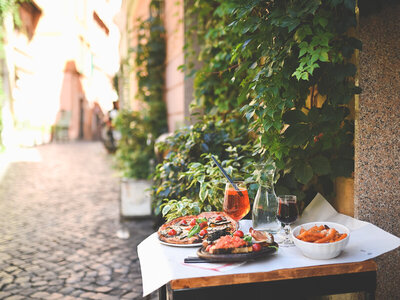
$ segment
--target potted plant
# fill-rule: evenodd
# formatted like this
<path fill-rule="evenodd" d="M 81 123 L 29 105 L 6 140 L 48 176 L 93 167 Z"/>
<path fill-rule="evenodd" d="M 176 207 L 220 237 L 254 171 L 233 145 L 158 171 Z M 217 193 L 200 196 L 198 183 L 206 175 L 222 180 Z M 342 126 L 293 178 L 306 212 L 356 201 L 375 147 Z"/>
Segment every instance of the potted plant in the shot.
<path fill-rule="evenodd" d="M 120 137 L 115 155 L 115 164 L 120 173 L 121 179 L 121 215 L 124 217 L 132 217 L 147 216 L 151 214 L 151 200 L 149 190 L 151 186 L 151 182 L 149 178 L 151 171 L 154 154 L 152 143 L 148 141 L 152 139 L 148 135 L 144 121 L 139 112 L 123 110 L 119 112 L 114 122 L 114 126 L 120 133 Z"/>
<path fill-rule="evenodd" d="M 125 110 L 120 113 L 115 122 L 116 129 L 120 131 L 121 136 L 115 156 L 118 168 L 121 172 L 122 177 L 121 184 L 121 216 L 145 216 L 151 214 L 151 199 L 149 191 L 151 184 L 149 179 L 152 172 L 155 158 L 154 145 L 156 138 L 167 131 L 166 106 L 163 97 L 164 90 L 165 52 L 165 37 L 162 14 L 162 1 L 150 1 L 149 8 L 151 13 L 147 19 L 139 21 L 136 28 L 138 32 L 137 43 L 135 47 L 129 49 L 129 53 L 133 55 L 135 75 L 137 83 L 137 91 L 135 96 L 140 111 Z M 125 75 L 127 80 L 131 75 L 129 70 Z"/>

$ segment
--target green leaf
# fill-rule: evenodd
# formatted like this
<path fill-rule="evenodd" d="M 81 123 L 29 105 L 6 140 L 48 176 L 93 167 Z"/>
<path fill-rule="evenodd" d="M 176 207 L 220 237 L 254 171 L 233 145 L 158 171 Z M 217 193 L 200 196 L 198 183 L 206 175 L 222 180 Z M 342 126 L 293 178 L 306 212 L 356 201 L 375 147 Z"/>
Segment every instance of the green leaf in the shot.
<path fill-rule="evenodd" d="M 309 77 L 309 74 L 305 72 L 303 72 L 300 77 L 302 79 L 308 81 Z"/>
<path fill-rule="evenodd" d="M 320 25 L 324 28 L 326 27 L 328 23 L 328 19 L 324 18 L 325 17 L 320 17 L 318 20 Z"/>
<path fill-rule="evenodd" d="M 208 220 L 205 218 L 198 218 L 197 220 L 196 218 L 196 223 L 199 224 L 203 222 L 206 222 Z"/>
<path fill-rule="evenodd" d="M 310 163 L 314 172 L 315 173 L 319 175 L 323 175 L 327 174 L 331 172 L 331 168 L 329 160 L 325 156 L 321 155 L 315 157 L 310 160 Z"/>
<path fill-rule="evenodd" d="M 252 242 L 252 237 L 249 235 L 245 235 L 243 238 L 244 241 L 248 242 Z"/>
<path fill-rule="evenodd" d="M 253 116 L 255 112 L 255 110 L 252 110 L 248 111 L 245 115 L 245 116 L 247 120 L 247 121 L 251 121 L 250 120 Z"/>
<path fill-rule="evenodd" d="M 307 51 L 309 49 L 305 48 L 301 48 L 299 52 L 299 57 L 298 55 L 299 58 L 303 56 Z"/>
<path fill-rule="evenodd" d="M 277 185 L 275 189 L 277 195 L 287 195 L 291 194 L 290 190 L 286 187 L 281 185 Z"/>
<path fill-rule="evenodd" d="M 327 52 L 323 51 L 324 52 L 321 52 L 319 59 L 319 60 L 323 62 L 327 62 L 329 61 L 329 57 Z"/>
<path fill-rule="evenodd" d="M 168 215 L 166 214 L 170 211 L 171 207 L 171 206 L 167 204 L 167 205 L 164 206 L 162 210 L 162 214 L 163 216 Z"/>
<path fill-rule="evenodd" d="M 289 33 L 295 29 L 300 23 L 300 21 L 295 19 L 296 20 L 292 20 L 289 24 L 288 27 L 288 31 Z"/>
<path fill-rule="evenodd" d="M 295 124 L 289 126 L 284 133 L 285 136 L 289 145 L 294 146 L 302 145 L 307 141 L 310 136 L 309 128 L 307 125 L 303 124 Z"/>
<path fill-rule="evenodd" d="M 189 232 L 187 236 L 189 238 L 198 233 L 199 233 L 201 228 L 200 227 L 197 223 Z"/>
<path fill-rule="evenodd" d="M 294 36 L 294 38 L 297 42 L 301 43 L 307 35 L 312 35 L 312 31 L 309 25 L 303 25 L 305 26 L 301 26 L 296 32 Z"/>
<path fill-rule="evenodd" d="M 290 125 L 298 123 L 304 123 L 308 121 L 307 118 L 307 116 L 300 110 L 296 109 L 294 110 L 290 110 L 285 113 L 282 118 L 285 123 Z"/>
<path fill-rule="evenodd" d="M 295 170 L 295 177 L 299 182 L 303 184 L 307 184 L 311 179 L 313 176 L 313 170 L 311 166 L 303 161 L 300 161 L 295 167 L 294 172 Z"/>

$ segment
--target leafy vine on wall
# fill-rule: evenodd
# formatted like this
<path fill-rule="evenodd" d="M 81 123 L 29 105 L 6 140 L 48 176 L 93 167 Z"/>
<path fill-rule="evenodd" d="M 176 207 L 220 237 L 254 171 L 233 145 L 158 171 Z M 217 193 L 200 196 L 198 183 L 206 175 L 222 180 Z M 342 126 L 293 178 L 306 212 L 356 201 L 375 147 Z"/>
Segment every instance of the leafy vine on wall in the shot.
<path fill-rule="evenodd" d="M 245 164 L 238 163 L 237 168 L 246 178 L 251 178 L 251 169 L 247 168 L 249 160 L 256 164 L 260 160 L 274 159 L 278 168 L 277 193 L 296 194 L 304 207 L 318 191 L 328 198 L 333 196 L 334 179 L 341 176 L 352 177 L 354 162 L 354 150 L 353 146 L 354 122 L 349 108 L 354 95 L 361 92 L 354 82 L 356 68 L 352 61 L 353 52 L 361 49 L 361 42 L 348 33 L 357 26 L 354 0 L 294 0 L 290 1 L 230 0 L 195 1 L 187 0 L 185 4 L 185 16 L 187 63 L 181 68 L 194 75 L 195 100 L 192 105 L 205 113 L 202 122 L 211 118 L 216 122 L 222 121 L 233 132 L 242 126 L 248 127 L 248 143 L 252 153 Z M 189 180 L 200 178 L 200 174 L 182 171 L 179 178 Z M 166 165 L 160 164 L 156 175 L 159 181 L 166 183 L 170 180 L 161 173 Z M 193 197 L 194 202 L 208 203 L 199 197 Z M 202 174 L 209 174 L 211 166 L 207 166 Z M 194 186 L 200 193 L 204 184 Z M 170 198 L 166 194 L 166 203 L 180 197 Z M 199 159 L 202 165 L 197 167 L 202 168 L 207 162 Z M 195 68 L 197 59 L 200 63 L 200 67 Z M 225 157 L 228 167 L 229 157 Z M 237 131 L 238 136 L 244 133 Z"/>
<path fill-rule="evenodd" d="M 354 150 L 353 146 L 354 122 L 350 115 L 349 104 L 354 95 L 361 92 L 354 82 L 357 67 L 350 61 L 356 49 L 361 50 L 361 42 L 353 37 L 349 36 L 349 29 L 357 27 L 354 0 L 309 1 L 278 1 L 262 2 L 258 1 L 236 2 L 237 7 L 233 12 L 235 20 L 231 28 L 237 34 L 243 37 L 242 43 L 238 44 L 234 53 L 235 61 L 241 63 L 236 72 L 243 68 L 248 69 L 246 78 L 240 82 L 241 95 L 246 95 L 247 100 L 242 109 L 250 125 L 259 135 L 257 151 L 274 157 L 281 171 L 281 177 L 278 183 L 278 191 L 282 193 L 296 193 L 300 200 L 306 199 L 311 200 L 316 191 L 328 196 L 333 193 L 333 180 L 340 176 L 351 177 L 354 166 Z M 317 91 L 320 96 L 320 103 L 313 103 Z"/>
<path fill-rule="evenodd" d="M 138 44 L 134 51 L 135 53 L 135 68 L 138 87 L 137 98 L 140 103 L 144 104 L 144 119 L 146 123 L 150 134 L 151 143 L 154 145 L 154 141 L 158 136 L 167 131 L 166 112 L 166 107 L 164 99 L 165 73 L 165 56 L 166 58 L 165 30 L 163 24 L 163 10 L 164 0 L 153 0 L 150 4 L 150 15 L 148 19 L 139 23 L 138 30 Z"/>
<path fill-rule="evenodd" d="M 130 53 L 134 55 L 134 67 L 125 66 L 125 69 L 136 71 L 137 89 L 136 99 L 139 107 L 139 111 L 122 110 L 115 121 L 116 129 L 120 131 L 121 135 L 116 153 L 116 158 L 117 166 L 125 177 L 141 179 L 145 179 L 149 178 L 153 170 L 151 162 L 155 160 L 154 146 L 156 138 L 167 131 L 166 112 L 166 108 L 163 96 L 164 92 L 165 54 L 165 32 L 163 24 L 163 1 L 157 0 L 152 0 L 149 8 L 150 14 L 148 18 L 144 20 L 138 20 L 138 24 L 136 27 L 138 34 L 136 47 L 130 49 Z"/>

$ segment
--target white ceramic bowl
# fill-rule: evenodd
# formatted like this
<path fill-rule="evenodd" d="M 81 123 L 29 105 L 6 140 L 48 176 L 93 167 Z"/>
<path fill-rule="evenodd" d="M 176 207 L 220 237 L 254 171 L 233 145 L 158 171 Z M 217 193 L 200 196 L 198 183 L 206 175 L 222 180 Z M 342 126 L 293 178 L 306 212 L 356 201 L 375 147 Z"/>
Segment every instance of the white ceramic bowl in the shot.
<path fill-rule="evenodd" d="M 294 244 L 300 249 L 304 256 L 308 257 L 312 259 L 330 259 L 335 257 L 339 255 L 348 243 L 350 236 L 350 230 L 343 225 L 337 223 L 329 222 L 310 222 L 312 223 L 307 223 L 297 226 L 292 232 L 292 236 Z M 340 233 L 347 233 L 347 237 L 339 241 L 331 243 L 320 243 L 320 244 L 302 241 L 295 237 L 300 234 L 300 229 L 303 228 L 306 230 L 316 225 L 326 225 L 330 228 L 334 228 Z"/>

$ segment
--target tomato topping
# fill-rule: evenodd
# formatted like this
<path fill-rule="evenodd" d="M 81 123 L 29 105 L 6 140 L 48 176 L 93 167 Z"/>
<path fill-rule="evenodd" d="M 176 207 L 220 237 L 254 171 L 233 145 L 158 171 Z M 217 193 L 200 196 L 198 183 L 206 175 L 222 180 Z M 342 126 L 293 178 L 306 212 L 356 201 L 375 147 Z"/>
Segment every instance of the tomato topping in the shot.
<path fill-rule="evenodd" d="M 191 227 L 192 226 L 196 225 L 196 219 L 192 219 L 190 223 Z"/>
<path fill-rule="evenodd" d="M 256 243 L 255 242 L 252 246 L 252 250 L 255 252 L 260 251 L 262 247 L 261 246 L 260 244 Z"/>
<path fill-rule="evenodd" d="M 206 251 L 209 252 L 209 251 L 212 246 L 211 244 L 206 247 Z"/>
<path fill-rule="evenodd" d="M 181 224 L 186 225 L 187 225 L 187 224 L 186 220 L 182 220 Z"/>
<path fill-rule="evenodd" d="M 200 231 L 199 234 L 201 236 L 205 236 L 207 234 L 207 230 L 204 229 Z"/>
<path fill-rule="evenodd" d="M 223 218 L 219 215 L 218 215 L 215 220 L 217 221 L 221 221 L 222 219 Z"/>
<path fill-rule="evenodd" d="M 175 236 L 177 232 L 176 231 L 176 230 L 172 229 L 168 231 L 168 235 L 173 236 L 174 234 Z"/>
<path fill-rule="evenodd" d="M 236 236 L 225 235 L 227 236 L 223 236 L 219 239 L 217 241 L 215 245 L 216 250 L 217 249 L 226 248 L 233 248 L 240 247 L 248 245 L 247 242 L 240 238 Z"/>
<path fill-rule="evenodd" d="M 241 238 L 245 235 L 244 234 L 241 230 L 237 230 L 233 235 Z"/>
<path fill-rule="evenodd" d="M 208 226 L 208 222 L 207 221 L 203 221 L 205 222 L 202 222 L 199 224 L 200 228 L 203 228 Z"/>

